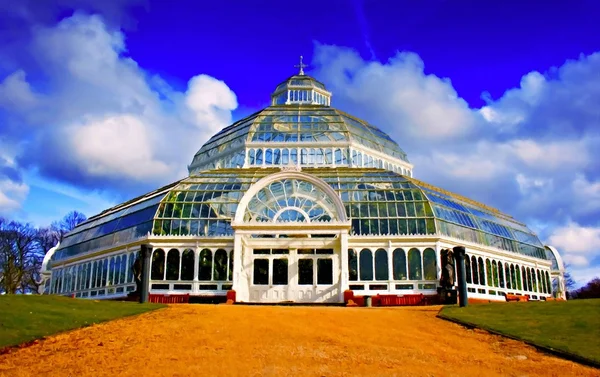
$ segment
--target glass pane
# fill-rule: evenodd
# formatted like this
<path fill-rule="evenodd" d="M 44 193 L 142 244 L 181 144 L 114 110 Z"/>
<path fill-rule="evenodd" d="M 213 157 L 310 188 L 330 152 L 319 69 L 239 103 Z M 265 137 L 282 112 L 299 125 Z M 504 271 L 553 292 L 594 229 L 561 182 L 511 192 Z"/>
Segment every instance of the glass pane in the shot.
<path fill-rule="evenodd" d="M 153 252 L 152 256 L 151 273 L 151 280 L 164 280 L 164 269 L 165 257 L 163 249 L 158 249 Z"/>
<path fill-rule="evenodd" d="M 188 249 L 183 252 L 182 258 L 181 269 L 181 280 L 193 280 L 194 276 L 194 254 L 193 250 Z"/>
<path fill-rule="evenodd" d="M 383 249 L 378 249 L 375 254 L 375 280 L 388 280 L 389 276 L 387 251 Z"/>
<path fill-rule="evenodd" d="M 406 258 L 405 253 L 403 249 L 396 249 L 393 253 L 393 268 L 394 280 L 407 280 Z"/>
<path fill-rule="evenodd" d="M 212 278 L 212 251 L 208 249 L 203 249 L 200 253 L 199 260 L 199 264 L 198 279 L 202 281 L 210 281 Z"/>
<path fill-rule="evenodd" d="M 373 257 L 371 251 L 367 249 L 363 249 L 360 253 L 360 280 L 373 280 Z"/>
<path fill-rule="evenodd" d="M 470 258 L 467 254 L 465 258 L 466 281 L 468 284 L 472 283 L 472 274 Z"/>
<path fill-rule="evenodd" d="M 422 270 L 420 250 L 414 248 L 409 251 L 408 255 L 409 265 L 409 280 L 422 280 Z"/>
<path fill-rule="evenodd" d="M 218 281 L 225 281 L 227 278 L 227 271 L 228 267 L 227 260 L 227 253 L 224 249 L 220 249 L 215 252 L 214 263 L 214 271 L 213 280 Z"/>
<path fill-rule="evenodd" d="M 435 250 L 429 248 L 424 251 L 423 255 L 423 259 L 424 275 L 425 280 L 436 280 L 437 276 L 436 265 L 436 261 Z"/>
<path fill-rule="evenodd" d="M 298 285 L 314 285 L 313 259 L 298 259 Z"/>
<path fill-rule="evenodd" d="M 288 259 L 283 258 L 281 259 L 273 259 L 273 285 L 288 285 Z"/>
<path fill-rule="evenodd" d="M 254 269 L 253 284 L 258 285 L 268 285 L 268 281 L 269 261 L 268 259 L 254 259 Z"/>
<path fill-rule="evenodd" d="M 348 249 L 348 256 L 349 280 L 352 281 L 357 281 L 358 279 L 358 264 L 356 252 L 352 249 Z"/>
<path fill-rule="evenodd" d="M 332 259 L 317 259 L 317 284 L 322 285 L 329 285 L 333 284 L 333 264 Z"/>
<path fill-rule="evenodd" d="M 179 280 L 179 251 L 176 249 L 171 249 L 167 255 L 167 263 L 166 280 Z"/>

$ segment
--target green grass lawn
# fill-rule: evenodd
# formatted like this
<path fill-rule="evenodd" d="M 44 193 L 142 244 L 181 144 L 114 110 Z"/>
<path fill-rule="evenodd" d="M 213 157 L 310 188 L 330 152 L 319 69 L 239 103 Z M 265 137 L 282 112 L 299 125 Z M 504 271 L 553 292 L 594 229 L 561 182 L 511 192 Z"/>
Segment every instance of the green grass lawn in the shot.
<path fill-rule="evenodd" d="M 43 295 L 5 295 L 0 297 L 0 349 L 6 346 L 16 345 L 56 333 L 122 317 L 138 314 L 164 307 L 164 305 L 154 304 L 142 304 L 131 302 L 108 301 L 80 299 Z"/>
<path fill-rule="evenodd" d="M 574 354 L 596 362 L 600 364 L 600 298 L 583 300 L 539 302 L 522 302 L 502 304 L 489 304 L 473 305 L 463 308 L 452 306 L 444 307 L 440 313 L 440 317 L 447 317 L 485 329 L 494 331 L 539 345 Z"/>

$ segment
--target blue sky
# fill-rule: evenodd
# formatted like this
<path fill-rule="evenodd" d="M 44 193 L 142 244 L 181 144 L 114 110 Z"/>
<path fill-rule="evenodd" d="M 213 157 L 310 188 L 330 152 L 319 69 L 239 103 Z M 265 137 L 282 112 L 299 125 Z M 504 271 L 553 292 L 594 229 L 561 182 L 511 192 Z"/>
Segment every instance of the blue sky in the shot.
<path fill-rule="evenodd" d="M 245 1 L 122 1 L 100 2 L 84 0 L 30 1 L 0 5 L 0 215 L 45 226 L 74 208 L 90 216 L 117 203 L 183 177 L 194 153 L 212 134 L 233 121 L 268 105 L 269 95 L 277 84 L 293 74 L 300 54 L 309 65 L 307 72 L 326 84 L 333 93 L 332 105 L 374 123 L 392 136 L 408 154 L 418 178 L 501 209 L 531 226 L 544 241 L 560 249 L 580 284 L 600 274 L 600 167 L 596 155 L 600 147 L 600 4 L 596 1 L 360 1 L 356 0 L 319 2 Z"/>

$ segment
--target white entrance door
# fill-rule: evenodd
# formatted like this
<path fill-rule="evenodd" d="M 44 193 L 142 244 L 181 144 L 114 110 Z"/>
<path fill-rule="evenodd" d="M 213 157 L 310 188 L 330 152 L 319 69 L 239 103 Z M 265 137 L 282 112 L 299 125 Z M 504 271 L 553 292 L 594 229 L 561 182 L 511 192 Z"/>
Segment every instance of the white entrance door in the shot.
<path fill-rule="evenodd" d="M 289 283 L 290 269 L 290 256 L 289 249 L 254 249 L 252 254 L 252 277 L 250 293 L 250 297 L 251 301 L 256 302 L 274 303 L 290 301 L 290 287 Z"/>
<path fill-rule="evenodd" d="M 332 303 L 339 302 L 340 297 L 339 270 L 339 258 L 332 248 L 312 249 L 252 249 L 252 273 L 249 292 L 251 302 L 275 303 L 280 302 L 319 303 Z"/>
<path fill-rule="evenodd" d="M 297 273 L 295 277 L 295 288 L 294 290 L 296 302 L 314 302 L 318 303 L 339 302 L 339 259 L 337 254 L 335 254 L 333 249 L 297 249 L 296 256 Z"/>

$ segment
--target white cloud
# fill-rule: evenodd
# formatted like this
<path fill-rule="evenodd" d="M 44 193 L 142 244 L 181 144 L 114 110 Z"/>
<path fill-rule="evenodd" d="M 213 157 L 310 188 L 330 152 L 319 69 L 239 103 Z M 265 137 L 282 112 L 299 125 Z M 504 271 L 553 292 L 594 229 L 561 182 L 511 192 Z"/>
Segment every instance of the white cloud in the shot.
<path fill-rule="evenodd" d="M 586 226 L 582 226 L 574 222 L 570 222 L 565 226 L 556 228 L 550 237 L 549 242 L 551 245 L 570 253 L 581 253 L 583 254 L 600 253 L 600 227 Z"/>
<path fill-rule="evenodd" d="M 156 160 L 152 154 L 153 144 L 149 132 L 152 128 L 146 125 L 137 117 L 127 114 L 128 115 L 108 116 L 103 119 L 65 128 L 66 135 L 71 143 L 70 149 L 73 153 L 74 163 L 80 165 L 81 170 L 92 176 L 121 176 L 141 180 L 169 175 L 169 165 L 161 161 Z"/>
<path fill-rule="evenodd" d="M 18 70 L 5 78 L 0 84 L 0 105 L 10 109 L 12 108 L 25 109 L 35 105 L 37 101 L 36 95 L 32 91 L 30 86 L 26 80 L 26 75 L 24 71 Z"/>
<path fill-rule="evenodd" d="M 370 122 L 389 125 L 388 131 L 399 140 L 407 140 L 404 136 L 426 140 L 446 139 L 464 135 L 470 132 L 474 126 L 478 115 L 470 110 L 467 103 L 459 97 L 448 79 L 441 79 L 434 75 L 425 75 L 424 64 L 417 54 L 406 52 L 399 52 L 385 64 L 374 61 L 364 62 L 355 51 L 334 46 L 316 45 L 314 61 L 317 65 L 316 75 L 325 78 L 329 84 L 328 88 L 334 94 L 334 104 L 347 103 L 360 112 L 368 113 Z"/>
<path fill-rule="evenodd" d="M 33 108 L 28 110 L 25 125 L 35 137 L 31 138 L 19 159 L 27 167 L 38 169 L 41 174 L 77 185 L 119 188 L 114 185 L 145 185 L 149 187 L 167 183 L 187 175 L 186 166 L 203 143 L 219 129 L 232 123 L 231 113 L 237 106 L 236 96 L 224 82 L 203 74 L 190 78 L 186 92 L 174 90 L 158 76 L 150 76 L 132 59 L 125 56 L 126 48 L 124 36 L 120 31 L 109 28 L 100 16 L 76 13 L 55 26 L 34 29 L 31 45 L 32 54 L 40 63 L 45 80 L 45 89 L 51 93 Z M 36 82 L 27 83 L 23 71 L 18 76 L 21 88 L 35 88 Z"/>
<path fill-rule="evenodd" d="M 23 183 L 16 182 L 9 179 L 0 177 L 0 216 L 6 216 L 20 209 L 21 208 L 21 204 L 26 197 L 29 191 L 29 186 Z"/>

